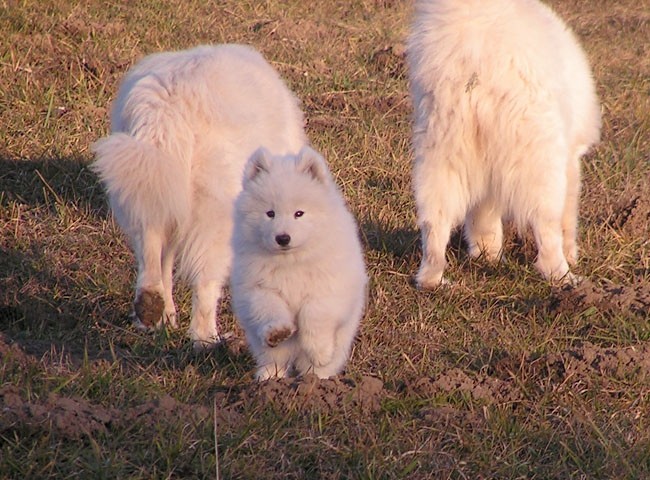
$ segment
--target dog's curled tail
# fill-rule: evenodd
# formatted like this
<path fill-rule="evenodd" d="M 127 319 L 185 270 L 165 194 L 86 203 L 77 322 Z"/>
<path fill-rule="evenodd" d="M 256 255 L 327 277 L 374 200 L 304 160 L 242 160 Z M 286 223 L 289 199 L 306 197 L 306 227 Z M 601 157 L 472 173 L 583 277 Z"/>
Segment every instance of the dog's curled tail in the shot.
<path fill-rule="evenodd" d="M 97 158 L 90 168 L 97 174 L 104 185 L 119 222 L 125 227 L 133 226 L 139 229 L 144 227 L 175 228 L 184 223 L 190 211 L 191 194 L 190 189 L 190 166 L 184 159 L 175 157 L 161 150 L 151 143 L 135 138 L 127 133 L 117 132 L 94 143 L 92 149 Z"/>

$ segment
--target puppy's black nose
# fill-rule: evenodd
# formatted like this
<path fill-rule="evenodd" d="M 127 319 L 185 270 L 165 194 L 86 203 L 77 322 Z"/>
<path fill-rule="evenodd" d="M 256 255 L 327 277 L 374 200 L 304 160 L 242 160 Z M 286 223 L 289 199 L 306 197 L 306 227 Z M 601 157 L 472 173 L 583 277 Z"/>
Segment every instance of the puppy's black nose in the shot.
<path fill-rule="evenodd" d="M 283 247 L 285 247 L 289 245 L 291 239 L 290 235 L 286 234 L 280 234 L 275 237 L 275 239 L 277 244 Z"/>

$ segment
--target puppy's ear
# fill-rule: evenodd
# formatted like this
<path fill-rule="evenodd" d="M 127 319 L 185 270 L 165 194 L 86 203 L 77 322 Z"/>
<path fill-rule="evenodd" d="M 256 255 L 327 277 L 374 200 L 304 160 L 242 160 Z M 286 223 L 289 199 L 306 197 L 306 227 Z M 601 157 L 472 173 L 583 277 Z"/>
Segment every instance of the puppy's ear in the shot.
<path fill-rule="evenodd" d="M 324 184 L 329 182 L 331 179 L 328 167 L 323 157 L 317 152 L 309 146 L 306 146 L 301 149 L 296 162 L 296 167 L 299 172 L 307 174 L 317 181 Z"/>
<path fill-rule="evenodd" d="M 270 169 L 270 159 L 269 161 L 270 153 L 266 148 L 260 147 L 250 157 L 245 167 L 244 174 L 244 183 L 245 183 L 254 179 L 263 173 L 268 173 Z"/>

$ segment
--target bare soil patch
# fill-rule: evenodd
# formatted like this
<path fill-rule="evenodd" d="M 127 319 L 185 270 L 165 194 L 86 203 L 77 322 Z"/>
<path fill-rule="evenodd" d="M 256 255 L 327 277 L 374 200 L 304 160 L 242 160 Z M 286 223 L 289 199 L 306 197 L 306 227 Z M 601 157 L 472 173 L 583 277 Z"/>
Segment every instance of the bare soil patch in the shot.
<path fill-rule="evenodd" d="M 558 291 L 556 295 L 551 298 L 550 305 L 551 311 L 555 313 L 568 313 L 581 312 L 591 307 L 607 313 L 628 312 L 648 318 L 650 310 L 650 284 L 642 283 L 631 285 L 623 285 L 608 283 L 601 286 L 589 280 L 585 280 L 575 287 L 566 287 Z"/>

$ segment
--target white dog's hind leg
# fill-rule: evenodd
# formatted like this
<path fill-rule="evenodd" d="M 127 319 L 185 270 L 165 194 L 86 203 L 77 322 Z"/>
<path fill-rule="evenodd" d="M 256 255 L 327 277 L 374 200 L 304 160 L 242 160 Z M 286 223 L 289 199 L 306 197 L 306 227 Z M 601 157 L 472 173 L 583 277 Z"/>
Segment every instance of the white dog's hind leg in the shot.
<path fill-rule="evenodd" d="M 424 289 L 433 289 L 448 282 L 443 277 L 443 273 L 446 266 L 446 249 L 449 239 L 452 227 L 449 222 L 437 221 L 434 226 L 431 221 L 425 221 L 420 225 L 422 240 L 422 258 L 420 267 L 416 277 L 416 281 L 419 288 Z"/>
<path fill-rule="evenodd" d="M 427 150 L 425 154 L 428 158 L 419 159 L 414 170 L 415 191 L 418 210 L 418 222 L 421 230 L 422 240 L 422 256 L 421 265 L 416 277 L 417 286 L 422 289 L 433 289 L 444 283 L 448 283 L 443 277 L 443 273 L 446 266 L 446 250 L 452 229 L 458 225 L 466 215 L 467 209 L 467 193 L 460 178 L 450 170 L 450 166 L 436 166 L 433 157 L 442 153 Z"/>
<path fill-rule="evenodd" d="M 546 149 L 540 152 L 538 158 L 528 157 L 532 168 L 522 174 L 534 179 L 534 183 L 522 181 L 516 193 L 515 205 L 527 205 L 528 218 L 532 228 L 538 251 L 536 266 L 545 279 L 552 283 L 567 284 L 577 284 L 581 279 L 571 274 L 565 252 L 566 243 L 564 232 L 567 215 L 567 198 L 571 198 L 577 202 L 576 184 L 569 185 L 568 164 L 567 166 L 568 151 L 561 140 L 561 136 L 557 136 L 557 145 L 547 144 Z M 576 218 L 571 218 L 569 227 L 575 229 Z M 577 203 L 568 208 L 577 209 Z"/>
<path fill-rule="evenodd" d="M 134 307 L 135 315 L 134 322 L 137 327 L 147 329 L 160 327 L 165 307 L 165 290 L 163 285 L 161 259 L 163 236 L 153 229 L 144 229 L 140 237 L 136 239 L 136 251 L 138 262 L 138 274 Z"/>
<path fill-rule="evenodd" d="M 567 168 L 567 187 L 566 198 L 562 220 L 563 240 L 563 248 L 564 254 L 569 265 L 573 266 L 577 263 L 578 255 L 577 236 L 578 214 L 578 207 L 580 192 L 580 172 L 579 155 L 574 158 L 570 159 Z"/>
<path fill-rule="evenodd" d="M 552 283 L 573 284 L 579 282 L 579 278 L 575 277 L 569 270 L 569 265 L 564 255 L 563 246 L 562 223 L 562 212 L 556 212 L 550 211 L 544 206 L 540 206 L 536 214 L 531 221 L 534 235 L 538 250 L 536 266 L 545 279 Z"/>
<path fill-rule="evenodd" d="M 501 257 L 503 238 L 503 229 L 501 216 L 501 212 L 496 209 L 492 201 L 486 201 L 473 208 L 467 216 L 464 227 L 464 231 L 469 253 L 472 257 L 476 258 L 482 255 L 487 259 L 491 261 L 496 261 Z"/>

